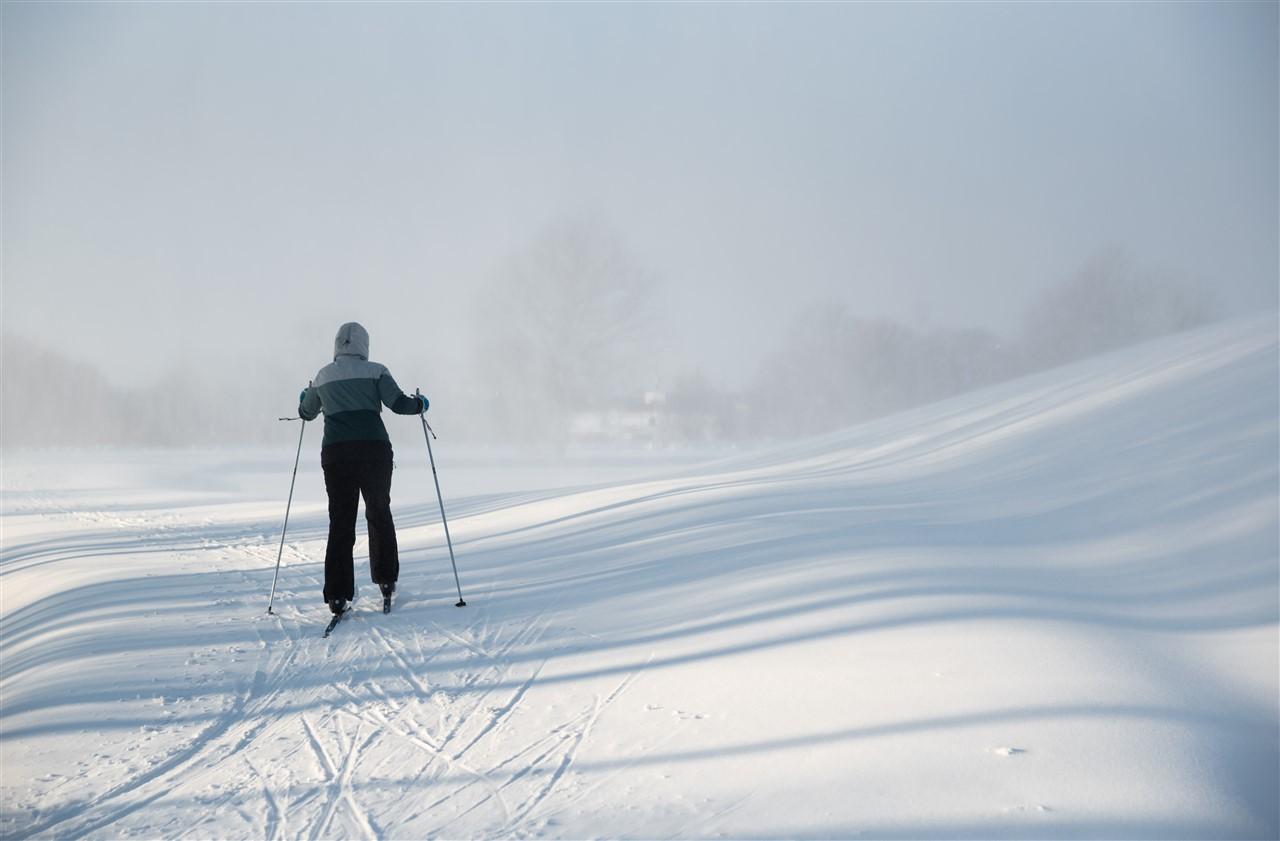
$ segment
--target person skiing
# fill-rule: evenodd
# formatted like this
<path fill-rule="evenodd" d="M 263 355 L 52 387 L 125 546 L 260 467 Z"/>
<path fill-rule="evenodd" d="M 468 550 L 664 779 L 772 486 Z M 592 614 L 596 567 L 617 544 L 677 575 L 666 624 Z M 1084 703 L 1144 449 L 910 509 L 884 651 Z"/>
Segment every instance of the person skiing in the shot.
<path fill-rule="evenodd" d="M 361 324 L 349 321 L 340 327 L 335 338 L 334 361 L 323 367 L 309 386 L 300 393 L 298 415 L 309 422 L 322 412 L 325 416 L 321 460 L 329 508 L 329 529 L 326 551 L 323 596 L 335 617 L 341 615 L 354 597 L 354 569 L 353 552 L 359 497 L 364 495 L 371 574 L 387 605 L 397 583 L 399 570 L 397 541 L 390 506 L 390 491 L 393 467 L 393 450 L 380 414 L 383 405 L 401 415 L 416 415 L 428 410 L 427 397 L 405 395 L 385 366 L 369 360 L 369 334 Z"/>

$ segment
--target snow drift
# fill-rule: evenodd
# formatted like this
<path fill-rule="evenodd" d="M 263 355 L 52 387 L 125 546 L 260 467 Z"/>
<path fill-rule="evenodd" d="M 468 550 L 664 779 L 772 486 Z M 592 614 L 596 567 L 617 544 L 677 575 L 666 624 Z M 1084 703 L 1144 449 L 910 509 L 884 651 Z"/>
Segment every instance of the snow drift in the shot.
<path fill-rule="evenodd" d="M 325 641 L 319 589 L 326 519 L 315 466 L 301 473 L 275 616 L 264 615 L 292 452 L 274 457 L 148 453 L 86 465 L 66 455 L 5 454 L 2 578 L 3 831 L 4 837 L 925 837 L 1276 837 L 1280 783 L 1277 336 L 1275 318 L 1232 322 L 1108 355 L 834 434 L 650 479 L 571 489 L 447 496 L 466 482 L 443 441 L 437 453 L 468 608 L 457 609 L 429 472 L 400 455 L 393 496 L 402 551 L 401 593 L 390 617 L 370 597 Z"/>

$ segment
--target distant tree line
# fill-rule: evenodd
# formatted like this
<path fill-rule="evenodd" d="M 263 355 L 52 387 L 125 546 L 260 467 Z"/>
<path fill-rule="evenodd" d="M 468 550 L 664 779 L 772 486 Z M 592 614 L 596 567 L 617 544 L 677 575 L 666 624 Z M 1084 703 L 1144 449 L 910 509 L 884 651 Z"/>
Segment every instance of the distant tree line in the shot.
<path fill-rule="evenodd" d="M 802 312 L 763 358 L 746 387 L 729 391 L 696 372 L 662 383 L 649 363 L 661 348 L 653 278 L 608 229 L 585 221 L 556 224 L 498 268 L 474 296 L 472 371 L 451 383 L 455 438 L 562 447 L 568 445 L 575 416 L 636 408 L 646 391 L 663 395 L 658 443 L 756 439 L 821 433 L 1129 344 L 1205 324 L 1214 316 L 1205 295 L 1141 269 L 1119 251 L 1102 253 L 1071 277 L 1045 290 L 1028 307 L 1019 333 L 1005 338 L 981 329 L 916 328 L 885 319 L 861 317 L 841 302 L 818 302 Z M 285 395 L 298 386 L 286 372 L 262 370 L 224 384 L 184 373 L 142 389 L 114 386 L 95 366 L 74 361 L 26 339 L 5 334 L 1 359 L 0 442 L 6 447 L 78 445 L 195 446 L 279 442 L 289 435 L 273 416 L 293 407 Z"/>
<path fill-rule="evenodd" d="M 113 385 L 98 366 L 73 360 L 24 336 L 5 333 L 0 348 L 0 445 L 7 447 L 110 446 L 195 446 L 252 444 L 278 440 L 282 431 L 263 419 L 281 406 L 280 394 L 292 394 L 290 386 L 264 377 L 238 377 L 235 385 L 220 384 L 188 372 L 171 374 L 156 384 L 141 389 Z M 282 402 L 286 409 L 291 405 L 287 398 Z"/>
<path fill-rule="evenodd" d="M 686 434 L 693 438 L 757 438 L 820 433 L 1142 341 L 1204 325 L 1215 317 L 1207 294 L 1141 269 L 1119 250 L 1099 254 L 1073 276 L 1044 290 L 1027 308 L 1019 334 L 1004 339 L 987 330 L 946 328 L 917 329 L 889 320 L 857 317 L 843 302 L 826 302 L 810 307 L 797 317 L 779 344 L 765 356 L 749 386 L 738 394 L 721 391 L 703 377 L 688 377 L 676 384 L 669 403 L 677 436 Z"/>

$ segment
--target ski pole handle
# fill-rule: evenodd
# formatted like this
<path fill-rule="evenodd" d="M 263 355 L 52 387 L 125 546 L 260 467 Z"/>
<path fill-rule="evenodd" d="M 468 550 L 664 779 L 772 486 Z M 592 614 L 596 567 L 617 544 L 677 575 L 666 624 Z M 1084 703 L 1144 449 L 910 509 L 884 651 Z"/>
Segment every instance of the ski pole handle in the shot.
<path fill-rule="evenodd" d="M 425 417 L 425 410 L 421 410 L 419 414 L 423 422 L 425 429 L 429 431 L 432 438 L 438 438 Z M 415 388 L 415 397 L 421 398 L 420 388 Z"/>

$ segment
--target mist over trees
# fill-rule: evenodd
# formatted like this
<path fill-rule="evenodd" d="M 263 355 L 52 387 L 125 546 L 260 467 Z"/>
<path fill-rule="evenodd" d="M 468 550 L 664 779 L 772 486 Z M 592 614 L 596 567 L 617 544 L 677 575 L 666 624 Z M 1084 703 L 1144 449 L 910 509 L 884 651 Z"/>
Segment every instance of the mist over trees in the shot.
<path fill-rule="evenodd" d="M 863 317 L 842 301 L 818 301 L 802 310 L 765 353 L 744 388 L 727 389 L 690 365 L 683 374 L 661 373 L 651 364 L 663 329 L 655 277 L 610 228 L 589 221 L 567 219 L 550 226 L 498 266 L 473 297 L 470 366 L 450 388 L 454 439 L 563 449 L 589 429 L 595 440 L 664 445 L 779 438 L 821 433 L 1129 344 L 1206 324 L 1216 315 L 1208 293 L 1145 269 L 1119 250 L 1103 251 L 1074 274 L 1044 290 L 1029 303 L 1020 326 L 1007 337 L 982 329 L 911 326 L 887 319 Z M 0 435 L 5 448 L 79 445 L 194 446 L 278 443 L 292 434 L 274 419 L 293 410 L 298 377 L 265 361 L 252 372 L 178 372 L 147 388 L 119 388 L 96 366 L 67 358 L 28 338 L 7 334 L 3 338 L 3 391 L 0 397 Z"/>
<path fill-rule="evenodd" d="M 859 318 L 840 302 L 824 302 L 802 312 L 761 364 L 740 406 L 738 423 L 751 438 L 820 433 L 1131 344 L 1203 325 L 1215 316 L 1209 294 L 1139 266 L 1120 249 L 1100 252 L 1076 273 L 1043 291 L 1029 303 L 1017 334 L 1006 339 L 986 330 L 946 328 L 918 329 L 888 320 Z"/>
<path fill-rule="evenodd" d="M 747 393 L 748 418 L 745 425 L 751 432 L 768 437 L 817 433 L 950 396 L 1006 378 L 1014 371 L 1011 355 L 994 334 L 974 329 L 949 329 L 919 330 L 889 320 L 857 318 L 840 302 L 827 302 L 807 309 L 793 323 L 780 344 L 764 359 Z"/>
<path fill-rule="evenodd" d="M 1212 301 L 1205 291 L 1139 266 L 1122 250 L 1113 248 L 1096 255 L 1077 274 L 1047 289 L 1032 302 L 1025 315 L 1020 340 L 1023 370 L 1039 370 L 1208 323 L 1215 316 Z"/>
<path fill-rule="evenodd" d="M 295 405 L 281 394 L 290 394 L 291 380 L 267 376 L 259 369 L 251 378 L 236 372 L 234 383 L 217 381 L 194 371 L 175 371 L 147 388 L 129 388 L 113 385 L 101 367 L 71 359 L 29 337 L 6 332 L 2 340 L 3 375 L 0 379 L 0 440 L 4 447 L 36 447 L 117 445 L 136 446 L 200 446 L 263 443 L 279 439 L 273 412 Z"/>
<path fill-rule="evenodd" d="M 840 302 L 825 302 L 803 312 L 761 364 L 743 402 L 738 423 L 753 436 L 772 437 L 823 432 L 1132 344 L 1210 323 L 1215 310 L 1207 293 L 1140 267 L 1122 251 L 1113 248 L 1097 255 L 1075 274 L 1041 292 L 1027 307 L 1019 333 L 1006 340 L 986 330 L 946 328 L 918 329 L 887 320 L 859 318 Z"/>
<path fill-rule="evenodd" d="M 558 447 L 566 442 L 572 414 L 622 404 L 643 387 L 647 342 L 655 317 L 655 278 L 630 254 L 616 233 L 600 224 L 575 219 L 559 221 L 542 232 L 528 247 L 506 260 L 476 294 L 473 312 L 474 374 L 483 388 L 483 410 L 475 415 L 488 430 L 510 440 L 537 441 Z"/>

